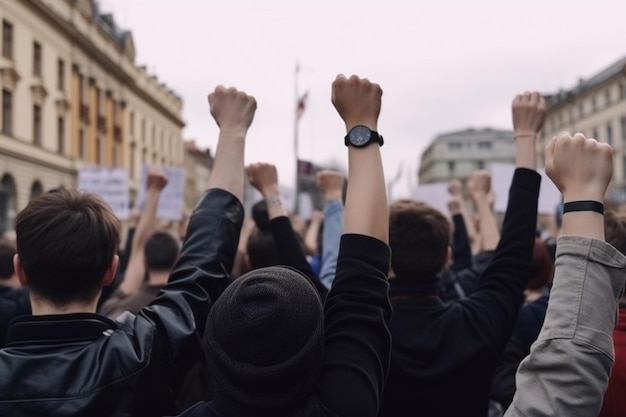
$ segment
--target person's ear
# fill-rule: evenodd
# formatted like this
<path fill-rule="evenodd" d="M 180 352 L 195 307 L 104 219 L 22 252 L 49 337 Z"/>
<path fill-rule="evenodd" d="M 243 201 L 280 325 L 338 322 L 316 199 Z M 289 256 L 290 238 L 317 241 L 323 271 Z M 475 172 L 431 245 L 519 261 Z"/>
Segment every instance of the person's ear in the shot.
<path fill-rule="evenodd" d="M 13 263 L 15 272 L 18 278 L 20 283 L 23 287 L 27 287 L 28 283 L 25 272 L 22 265 L 18 254 L 15 254 L 13 258 Z"/>
<path fill-rule="evenodd" d="M 102 282 L 102 286 L 107 286 L 111 284 L 114 280 L 118 269 L 119 261 L 119 257 L 118 255 L 114 255 L 114 256 L 109 267 L 106 271 L 103 277 Z"/>

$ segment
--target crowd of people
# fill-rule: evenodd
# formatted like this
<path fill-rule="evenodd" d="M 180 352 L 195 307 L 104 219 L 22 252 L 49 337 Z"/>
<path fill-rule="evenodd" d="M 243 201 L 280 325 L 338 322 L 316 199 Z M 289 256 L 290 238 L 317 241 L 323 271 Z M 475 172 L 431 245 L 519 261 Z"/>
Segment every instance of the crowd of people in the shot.
<path fill-rule="evenodd" d="M 477 170 L 465 184 L 451 180 L 449 213 L 443 213 L 422 200 L 388 201 L 381 157 L 384 140 L 377 130 L 383 89 L 365 78 L 338 76 L 332 84 L 332 103 L 346 127 L 346 137 L 337 139 L 337 149 L 347 148 L 350 172 L 320 171 L 316 183 L 326 198 L 325 206 L 304 225 L 287 210 L 280 196 L 277 168 L 268 162 L 244 166 L 244 150 L 257 105 L 254 97 L 236 89 L 219 86 L 209 96 L 210 111 L 220 130 L 214 166 L 206 190 L 183 229 L 175 234 L 158 224 L 157 206 L 168 177 L 156 166 L 147 175 L 147 202 L 121 244 L 121 223 L 99 197 L 74 190 L 55 190 L 32 200 L 17 216 L 14 235 L 4 236 L 0 245 L 0 416 L 381 416 L 512 417 L 626 415 L 621 395 L 626 388 L 626 302 L 623 296 L 626 280 L 626 215 L 603 203 L 612 175 L 612 147 L 578 133 L 563 132 L 551 140 L 545 150 L 546 173 L 564 195 L 559 234 L 548 240 L 538 229 L 537 210 L 541 177 L 536 170 L 536 141 L 547 111 L 544 99 L 536 92 L 517 95 L 511 105 L 516 147 L 516 166 L 502 223 L 494 216 L 490 173 Z M 246 220 L 242 203 L 246 179 L 263 197 Z"/>

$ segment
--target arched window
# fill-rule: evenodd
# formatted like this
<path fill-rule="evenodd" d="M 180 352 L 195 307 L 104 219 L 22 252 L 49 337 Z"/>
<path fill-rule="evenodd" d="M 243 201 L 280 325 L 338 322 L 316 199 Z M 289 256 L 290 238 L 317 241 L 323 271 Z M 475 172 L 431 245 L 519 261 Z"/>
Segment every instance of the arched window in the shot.
<path fill-rule="evenodd" d="M 5 174 L 0 181 L 0 233 L 3 233 L 8 230 L 12 230 L 14 227 L 14 222 L 17 212 L 17 201 L 15 181 L 11 175 Z"/>
<path fill-rule="evenodd" d="M 43 187 L 40 181 L 37 180 L 33 182 L 33 183 L 30 190 L 30 196 L 29 200 L 31 200 L 40 196 L 43 194 Z"/>

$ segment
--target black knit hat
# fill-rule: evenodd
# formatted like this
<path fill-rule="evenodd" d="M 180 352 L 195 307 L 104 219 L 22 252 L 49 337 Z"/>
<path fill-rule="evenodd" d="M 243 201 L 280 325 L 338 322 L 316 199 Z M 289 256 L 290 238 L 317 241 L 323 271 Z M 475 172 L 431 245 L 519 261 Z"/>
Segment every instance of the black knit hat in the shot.
<path fill-rule="evenodd" d="M 323 361 L 324 331 L 322 303 L 318 294 L 310 281 L 296 270 L 284 267 L 268 267 L 249 272 L 233 282 L 213 305 L 208 317 L 204 342 L 211 373 L 215 377 L 216 387 L 215 401 L 223 394 L 235 402 L 247 407 L 262 409 L 275 409 L 296 405 L 311 394 L 313 385 L 320 373 Z"/>

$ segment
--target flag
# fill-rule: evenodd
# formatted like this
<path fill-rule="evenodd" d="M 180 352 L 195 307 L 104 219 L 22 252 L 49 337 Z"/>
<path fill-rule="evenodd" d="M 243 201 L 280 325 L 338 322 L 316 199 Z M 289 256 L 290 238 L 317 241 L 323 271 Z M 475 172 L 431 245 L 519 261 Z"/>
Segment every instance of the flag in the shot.
<path fill-rule="evenodd" d="M 296 120 L 300 120 L 306 108 L 306 102 L 308 98 L 308 91 L 302 95 L 298 101 L 296 109 Z"/>

